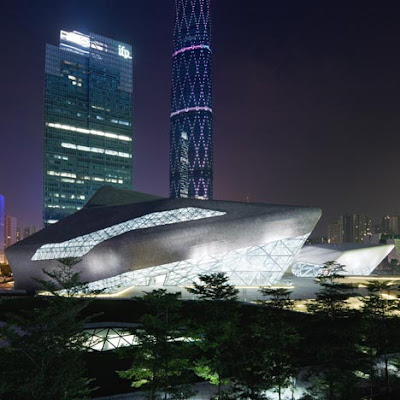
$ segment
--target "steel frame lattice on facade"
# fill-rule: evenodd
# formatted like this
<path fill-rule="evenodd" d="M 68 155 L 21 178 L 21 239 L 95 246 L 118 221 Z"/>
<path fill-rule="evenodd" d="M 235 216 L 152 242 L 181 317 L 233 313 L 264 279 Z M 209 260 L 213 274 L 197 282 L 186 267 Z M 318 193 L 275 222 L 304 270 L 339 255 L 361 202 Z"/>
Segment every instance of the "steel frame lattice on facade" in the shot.
<path fill-rule="evenodd" d="M 215 272 L 225 272 L 231 284 L 248 286 L 259 285 L 272 285 L 278 282 L 292 262 L 294 257 L 302 247 L 308 235 L 293 238 L 288 238 L 265 244 L 210 255 L 196 259 L 190 259 L 129 272 L 97 281 L 92 282 L 88 284 L 89 291 L 101 291 L 105 293 L 114 293 L 138 285 L 159 285 L 172 286 L 187 285 L 198 279 L 198 274 L 207 274 Z"/>
<path fill-rule="evenodd" d="M 125 329 L 107 327 L 105 328 L 85 329 L 85 333 L 88 335 L 88 339 L 85 344 L 89 351 L 105 351 L 114 350 L 118 348 L 123 347 L 132 346 L 137 344 L 137 337 L 130 332 L 129 330 Z"/>
<path fill-rule="evenodd" d="M 64 242 L 47 244 L 41 246 L 32 257 L 32 261 L 45 260 L 52 260 L 73 257 L 80 257 L 86 254 L 97 245 L 107 240 L 131 231 L 176 223 L 196 220 L 206 218 L 221 216 L 227 213 L 223 212 L 191 207 L 152 213 L 99 230 Z"/>
<path fill-rule="evenodd" d="M 174 32 L 174 51 L 172 57 L 172 80 L 170 142 L 170 197 L 174 198 L 187 197 L 212 199 L 213 193 L 213 149 L 212 126 L 212 81 L 211 60 L 212 56 L 211 45 L 211 21 L 210 0 L 176 0 L 176 18 Z"/>

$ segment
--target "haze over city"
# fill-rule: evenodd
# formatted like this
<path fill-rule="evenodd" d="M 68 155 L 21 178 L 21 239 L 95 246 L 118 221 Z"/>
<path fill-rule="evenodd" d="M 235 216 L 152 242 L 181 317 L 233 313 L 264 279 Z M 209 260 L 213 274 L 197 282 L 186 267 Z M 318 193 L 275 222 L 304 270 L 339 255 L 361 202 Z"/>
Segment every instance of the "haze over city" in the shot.
<path fill-rule="evenodd" d="M 369 2 L 333 3 L 287 1 L 283 2 L 219 0 L 213 4 L 214 170 L 214 199 L 317 206 L 323 209 L 323 215 L 317 233 L 326 234 L 326 221 L 346 212 L 359 212 L 379 219 L 385 214 L 399 214 L 396 153 L 399 144 L 400 56 L 397 50 L 399 34 L 398 16 L 399 6 L 393 3 L 380 8 Z M 40 225 L 42 220 L 42 157 L 44 58 L 46 43 L 57 44 L 60 29 L 98 32 L 133 45 L 134 95 L 134 157 L 134 190 L 168 196 L 169 119 L 170 107 L 172 38 L 174 11 L 173 1 L 76 1 L 4 2 L 0 19 L 3 40 L 2 99 L 0 178 L 1 193 L 6 197 L 7 212 L 18 217 L 21 225 Z"/>

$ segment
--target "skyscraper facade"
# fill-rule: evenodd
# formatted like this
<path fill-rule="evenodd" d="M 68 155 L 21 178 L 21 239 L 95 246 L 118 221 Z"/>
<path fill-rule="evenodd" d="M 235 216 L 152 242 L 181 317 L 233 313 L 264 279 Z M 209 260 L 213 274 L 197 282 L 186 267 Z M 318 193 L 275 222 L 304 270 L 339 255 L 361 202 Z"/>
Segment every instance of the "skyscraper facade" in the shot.
<path fill-rule="evenodd" d="M 23 239 L 24 239 L 34 234 L 39 230 L 41 230 L 36 226 L 29 226 L 25 227 L 22 233 L 23 233 Z"/>
<path fill-rule="evenodd" d="M 341 217 L 340 219 L 333 223 L 328 225 L 328 243 L 332 244 L 336 244 L 343 243 L 343 220 Z"/>
<path fill-rule="evenodd" d="M 365 215 L 351 214 L 342 216 L 343 242 L 348 243 L 367 243 L 372 233 L 372 219 Z"/>
<path fill-rule="evenodd" d="M 4 248 L 6 248 L 16 243 L 17 241 L 17 218 L 7 215 L 5 217 L 4 229 L 4 233 L 5 239 Z"/>
<path fill-rule="evenodd" d="M 45 77 L 45 122 L 44 145 L 44 221 L 46 225 L 53 223 L 81 208 L 100 186 L 109 185 L 130 190 L 132 183 L 132 50 L 130 45 L 92 33 L 88 35 L 77 32 L 60 31 L 60 46 L 46 45 Z"/>
<path fill-rule="evenodd" d="M 393 235 L 399 235 L 400 233 L 400 216 L 392 215 L 394 216 L 391 216 L 387 215 L 383 217 L 381 231 L 386 234 Z"/>
<path fill-rule="evenodd" d="M 334 223 L 328 225 L 328 243 L 334 244 L 347 243 L 369 243 L 373 230 L 372 219 L 365 215 L 353 214 L 346 214 L 348 215 L 343 215 Z"/>
<path fill-rule="evenodd" d="M 213 146 L 212 123 L 213 112 L 212 108 L 211 31 L 211 19 L 210 0 L 176 0 L 176 17 L 174 31 L 174 47 L 172 57 L 172 82 L 170 128 L 170 197 L 175 198 L 189 197 L 203 199 L 213 199 Z"/>

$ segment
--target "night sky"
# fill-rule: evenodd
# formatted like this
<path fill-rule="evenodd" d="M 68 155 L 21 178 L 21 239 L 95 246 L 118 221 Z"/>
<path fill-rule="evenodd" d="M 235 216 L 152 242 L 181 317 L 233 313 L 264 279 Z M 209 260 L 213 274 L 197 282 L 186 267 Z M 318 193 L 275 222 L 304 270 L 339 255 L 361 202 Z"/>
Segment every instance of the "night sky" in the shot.
<path fill-rule="evenodd" d="M 297 0 L 214 0 L 213 11 L 214 163 L 214 197 L 218 199 L 319 206 L 325 214 L 316 233 L 325 234 L 326 222 L 345 212 L 365 213 L 377 219 L 386 214 L 400 214 L 399 153 L 400 141 L 400 6 L 393 2 Z M 7 213 L 17 217 L 20 225 L 41 224 L 42 194 L 42 151 L 45 42 L 57 45 L 60 29 L 93 32 L 132 44 L 134 51 L 134 190 L 168 196 L 169 123 L 172 35 L 174 16 L 174 0 L 69 0 L 33 1 L 3 0 L 0 15 L 1 42 L 0 193 L 6 196 Z"/>

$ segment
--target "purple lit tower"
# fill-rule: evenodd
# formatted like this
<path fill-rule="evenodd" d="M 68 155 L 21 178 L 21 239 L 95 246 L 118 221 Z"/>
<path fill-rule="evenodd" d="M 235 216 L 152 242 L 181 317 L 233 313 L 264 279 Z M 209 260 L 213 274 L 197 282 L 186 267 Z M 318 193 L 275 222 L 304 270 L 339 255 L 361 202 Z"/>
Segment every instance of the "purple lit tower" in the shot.
<path fill-rule="evenodd" d="M 213 150 L 212 119 L 212 90 L 211 61 L 212 57 L 211 44 L 211 17 L 210 6 L 211 0 L 175 0 L 176 6 L 176 16 L 174 32 L 174 51 L 172 57 L 172 97 L 170 127 L 170 198 L 184 198 L 213 199 Z"/>

